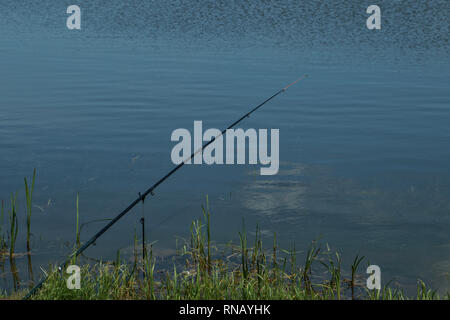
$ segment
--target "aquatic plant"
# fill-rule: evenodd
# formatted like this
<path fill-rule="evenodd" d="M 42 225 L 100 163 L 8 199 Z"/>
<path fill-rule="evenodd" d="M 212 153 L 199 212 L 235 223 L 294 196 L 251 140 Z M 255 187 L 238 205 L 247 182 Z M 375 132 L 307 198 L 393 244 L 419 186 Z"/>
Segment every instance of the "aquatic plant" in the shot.
<path fill-rule="evenodd" d="M 33 174 L 31 188 L 29 188 L 26 176 L 24 179 L 25 188 L 26 202 L 26 208 L 27 218 L 26 222 L 27 228 L 27 239 L 26 241 L 27 251 L 31 250 L 30 244 L 31 226 L 32 204 L 32 199 L 34 190 L 36 174 L 36 169 L 34 169 Z"/>
<path fill-rule="evenodd" d="M 76 249 L 78 249 L 79 248 L 81 244 L 80 239 L 80 235 L 79 218 L 79 193 L 77 193 L 76 198 Z"/>
<path fill-rule="evenodd" d="M 5 237 L 5 236 L 3 233 L 4 215 L 4 202 L 2 199 L 1 203 L 0 214 L 0 259 L 2 255 L 3 255 L 7 248 L 7 243 Z"/>
<path fill-rule="evenodd" d="M 149 251 L 143 255 L 143 270 L 145 277 L 139 277 L 137 258 L 137 237 L 135 231 L 134 240 L 134 263 L 129 264 L 122 261 L 119 249 L 113 262 L 100 262 L 82 266 L 82 286 L 80 290 L 69 290 L 66 285 L 67 275 L 55 267 L 50 267 L 46 273 L 50 276 L 41 289 L 31 298 L 36 299 L 224 299 L 228 300 L 241 299 L 298 299 L 305 300 L 328 299 L 354 299 L 356 289 L 360 294 L 358 299 L 389 300 L 420 299 L 441 299 L 438 293 L 426 286 L 423 281 L 418 280 L 416 295 L 408 297 L 399 288 L 390 288 L 390 281 L 380 290 L 369 290 L 357 283 L 357 269 L 364 257 L 356 256 L 351 266 L 351 279 L 344 279 L 342 269 L 342 256 L 328 248 L 323 252 L 315 240 L 306 252 L 303 266 L 297 264 L 297 255 L 303 253 L 297 251 L 294 242 L 290 250 L 279 250 L 274 233 L 272 252 L 264 250 L 260 228 L 257 224 L 253 247 L 249 247 L 247 234 L 244 221 L 239 237 L 239 245 L 229 244 L 223 249 L 232 253 L 220 259 L 218 246 L 212 244 L 209 204 L 207 199 L 206 205 L 202 207 L 203 217 L 192 222 L 190 239 L 184 243 L 183 249 L 173 259 L 173 267 L 158 270 L 153 250 L 154 242 L 149 244 Z M 15 243 L 18 231 L 16 203 L 16 195 L 12 194 L 9 212 L 10 226 L 9 235 L 10 259 L 14 254 Z M 76 241 L 79 245 L 79 212 L 78 207 L 79 197 L 77 194 L 77 234 Z M 314 273 L 322 265 L 327 273 L 320 272 L 317 278 Z M 19 282 L 17 273 L 13 273 L 15 290 Z M 21 298 L 16 292 L 8 298 Z M 178 258 L 186 258 L 183 266 Z M 450 292 L 441 298 L 450 299 Z M 347 288 L 341 285 L 346 282 L 350 284 Z M 1 216 L 3 216 L 4 208 L 3 202 Z"/>
<path fill-rule="evenodd" d="M 119 254 L 114 262 L 102 262 L 92 265 L 83 265 L 82 270 L 82 286 L 80 290 L 69 290 L 66 286 L 66 275 L 59 272 L 57 268 L 50 268 L 48 280 L 32 299 L 157 299 L 216 299 L 233 300 L 250 299 L 317 300 L 350 298 L 342 293 L 336 283 L 341 282 L 341 255 L 330 256 L 327 268 L 334 284 L 325 281 L 321 281 L 315 284 L 315 290 L 307 289 L 300 280 L 292 282 L 293 276 L 292 272 L 278 272 L 272 273 L 265 270 L 272 265 L 268 263 L 261 265 L 258 273 L 258 260 L 264 261 L 262 254 L 257 257 L 254 264 L 248 264 L 248 272 L 245 278 L 242 273 L 242 265 L 233 266 L 231 262 L 218 259 L 211 260 L 210 273 L 207 265 L 198 263 L 194 265 L 189 263 L 184 268 L 174 262 L 172 270 L 164 270 L 159 277 L 155 268 L 156 264 L 151 248 L 145 262 L 146 278 L 139 277 L 139 273 L 133 272 L 128 264 L 120 263 Z M 366 290 L 366 294 L 359 298 L 374 300 L 438 299 L 442 298 L 419 280 L 416 295 L 407 297 L 401 290 L 391 288 L 388 283 L 380 290 Z M 313 265 L 317 259 L 318 248 L 312 247 L 309 251 L 308 260 Z M 196 246 L 195 253 L 189 252 L 188 257 L 193 258 L 200 252 Z M 291 257 L 290 261 L 295 261 L 293 257 L 296 253 L 293 246 L 292 250 L 288 251 Z M 259 249 L 246 247 L 248 251 L 263 253 Z M 245 252 L 245 245 L 240 245 L 239 252 Z M 354 261 L 361 262 L 361 257 L 357 256 Z M 296 270 L 296 266 L 291 266 L 291 270 Z M 272 278 L 273 274 L 277 275 L 277 279 Z M 448 293 L 443 299 L 449 299 Z M 207 259 L 206 255 L 201 259 Z"/>
<path fill-rule="evenodd" d="M 12 258 L 14 254 L 15 246 L 16 241 L 18 232 L 18 227 L 17 210 L 16 205 L 17 195 L 15 194 L 11 194 L 10 201 L 10 206 L 11 206 L 8 212 L 9 214 L 10 229 L 9 230 L 9 254 L 11 258 Z"/>
<path fill-rule="evenodd" d="M 305 263 L 302 269 L 302 278 L 304 286 L 309 293 L 313 293 L 313 287 L 310 276 L 311 276 L 312 272 L 312 266 L 314 262 L 317 258 L 321 250 L 321 247 L 317 248 L 315 242 L 313 242 L 307 252 L 305 259 Z"/>
<path fill-rule="evenodd" d="M 330 295 L 332 295 L 336 294 L 337 299 L 340 300 L 341 298 L 341 257 L 337 251 L 335 254 L 336 259 L 329 257 L 328 263 L 322 262 L 321 260 L 321 262 L 328 270 L 331 276 L 330 282 L 329 283 Z"/>
<path fill-rule="evenodd" d="M 357 254 L 351 266 L 351 277 L 350 284 L 352 299 L 355 299 L 354 291 L 356 284 L 356 276 L 357 270 L 359 265 L 365 257 L 364 256 L 360 257 L 359 254 Z"/>

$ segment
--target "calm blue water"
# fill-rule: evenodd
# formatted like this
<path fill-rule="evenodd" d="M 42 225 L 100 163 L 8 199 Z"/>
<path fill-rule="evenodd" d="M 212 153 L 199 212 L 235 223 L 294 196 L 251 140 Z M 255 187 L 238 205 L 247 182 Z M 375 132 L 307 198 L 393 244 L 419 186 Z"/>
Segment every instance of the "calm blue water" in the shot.
<path fill-rule="evenodd" d="M 11 192 L 19 191 L 19 237 L 16 252 L 25 252 L 25 221 L 23 178 L 38 170 L 32 225 L 35 279 L 41 276 L 39 267 L 62 259 L 71 249 L 75 236 L 75 203 L 77 191 L 80 197 L 80 217 L 84 242 L 107 222 L 94 220 L 111 218 L 174 166 L 170 159 L 172 131 L 178 128 L 193 130 L 193 120 L 202 120 L 204 128 L 224 128 L 257 104 L 304 73 L 310 75 L 242 123 L 241 128 L 280 128 L 280 170 L 277 176 L 259 176 L 259 166 L 186 166 L 157 189 L 156 195 L 144 205 L 149 226 L 147 238 L 158 241 L 156 248 L 163 254 L 174 253 L 176 236 L 187 237 L 191 220 L 202 215 L 201 206 L 208 194 L 212 218 L 213 237 L 219 243 L 237 240 L 243 217 L 252 231 L 258 223 L 269 246 L 275 232 L 281 247 L 289 248 L 294 241 L 299 251 L 306 248 L 316 238 L 342 253 L 347 271 L 357 252 L 381 267 L 383 284 L 390 280 L 412 291 L 419 277 L 439 290 L 449 289 L 450 255 L 450 108 L 449 1 L 377 1 L 382 10 L 382 30 L 367 30 L 365 10 L 370 3 L 349 1 L 143 1 L 89 1 L 82 4 L 82 31 L 70 31 L 65 28 L 66 10 L 71 1 L 4 1 L 0 7 L 0 198 L 7 200 Z M 87 256 L 106 259 L 114 257 L 118 249 L 129 250 L 143 210 L 140 205 L 87 250 Z M 0 289 L 12 289 L 8 262 L 0 272 Z M 23 284 L 27 283 L 26 258 L 17 258 Z"/>

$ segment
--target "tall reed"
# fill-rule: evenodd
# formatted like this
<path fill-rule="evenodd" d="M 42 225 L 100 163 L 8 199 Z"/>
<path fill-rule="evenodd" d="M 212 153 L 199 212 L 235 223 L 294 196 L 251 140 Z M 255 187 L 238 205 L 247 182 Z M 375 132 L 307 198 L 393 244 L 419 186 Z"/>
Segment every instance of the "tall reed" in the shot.
<path fill-rule="evenodd" d="M 203 214 L 206 222 L 207 234 L 207 265 L 208 273 L 212 272 L 211 271 L 211 242 L 210 223 L 210 216 L 209 205 L 208 194 L 206 197 L 206 210 L 204 206 L 202 206 L 202 208 Z"/>
<path fill-rule="evenodd" d="M 26 176 L 24 179 L 26 198 L 26 203 L 27 221 L 26 219 L 27 227 L 27 242 L 26 240 L 27 251 L 31 250 L 30 244 L 31 226 L 32 203 L 32 198 L 34 189 L 36 174 L 36 167 L 33 171 L 33 174 L 31 188 L 29 188 Z"/>
<path fill-rule="evenodd" d="M 341 301 L 341 257 L 338 252 L 335 253 L 336 257 L 336 261 L 333 260 L 335 259 L 329 258 L 328 263 L 328 264 L 321 261 L 321 262 L 328 270 L 331 276 L 330 285 L 329 289 L 331 294 L 334 295 L 334 292 L 336 292 L 337 299 Z"/>
<path fill-rule="evenodd" d="M 355 298 L 354 291 L 356 283 L 356 273 L 359 265 L 362 261 L 364 258 L 364 256 L 360 257 L 359 256 L 357 254 L 351 266 L 351 280 L 350 284 L 351 290 L 352 300 L 356 299 Z"/>
<path fill-rule="evenodd" d="M 80 235 L 79 218 L 79 193 L 77 193 L 76 198 L 76 249 L 79 249 L 81 243 L 80 242 Z"/>
<path fill-rule="evenodd" d="M 244 279 L 244 280 L 248 278 L 249 273 L 248 260 L 249 260 L 248 255 L 247 241 L 247 237 L 244 219 L 243 222 L 242 232 L 239 232 L 241 251 L 241 258 L 242 272 Z"/>
<path fill-rule="evenodd" d="M 137 266 L 137 237 L 135 231 L 134 242 L 134 251 L 135 257 L 134 266 L 123 264 L 118 250 L 115 262 L 84 266 L 82 274 L 82 288 L 78 290 L 67 290 L 65 280 L 56 270 L 52 272 L 46 284 L 33 299 L 203 299 L 223 299 L 227 300 L 242 299 L 299 299 L 303 300 L 324 299 L 342 299 L 351 297 L 342 288 L 341 256 L 330 251 L 321 252 L 321 247 L 314 242 L 306 254 L 304 266 L 297 266 L 297 251 L 294 243 L 291 250 L 281 250 L 278 259 L 282 261 L 280 264 L 267 261 L 261 238 L 261 232 L 257 225 L 254 246 L 248 247 L 245 224 L 240 233 L 240 244 L 231 248 L 231 256 L 217 259 L 210 241 L 207 230 L 211 220 L 204 214 L 206 221 L 198 220 L 194 221 L 191 228 L 191 239 L 186 241 L 181 254 L 189 256 L 179 264 L 174 256 L 172 270 L 166 269 L 156 270 L 156 259 L 152 251 L 153 243 L 149 244 L 150 250 L 144 261 L 146 276 L 143 280 L 135 270 Z M 403 292 L 389 288 L 387 283 L 382 290 L 368 291 L 364 299 L 407 299 Z M 439 299 L 438 295 L 419 280 L 416 299 Z M 316 261 L 322 262 L 322 254 L 328 254 L 328 263 L 323 263 L 327 268 L 327 273 L 318 275 L 316 268 Z M 356 286 L 356 270 L 362 259 L 358 255 L 352 263 L 352 273 L 353 285 Z M 277 257 L 277 245 L 274 237 L 272 258 Z M 313 276 L 319 276 L 320 280 L 313 283 Z M 327 274 L 332 276 L 330 282 L 324 278 Z M 205 206 L 204 213 L 208 211 Z"/>
<path fill-rule="evenodd" d="M 313 242 L 307 253 L 304 266 L 302 270 L 302 273 L 303 283 L 306 290 L 309 294 L 313 291 L 312 283 L 310 278 L 312 273 L 312 265 L 313 263 L 317 258 L 321 250 L 321 247 L 317 248 L 316 247 L 314 242 Z"/>
<path fill-rule="evenodd" d="M 1 203 L 0 214 L 0 259 L 2 255 L 6 250 L 7 246 L 5 236 L 3 233 L 4 215 L 4 202 L 2 199 Z"/>
<path fill-rule="evenodd" d="M 17 240 L 18 228 L 17 210 L 16 205 L 17 195 L 15 194 L 11 194 L 10 203 L 11 207 L 9 211 L 9 220 L 10 224 L 9 237 L 10 244 L 9 242 L 9 253 L 10 257 L 13 257 L 15 248 L 16 238 Z"/>

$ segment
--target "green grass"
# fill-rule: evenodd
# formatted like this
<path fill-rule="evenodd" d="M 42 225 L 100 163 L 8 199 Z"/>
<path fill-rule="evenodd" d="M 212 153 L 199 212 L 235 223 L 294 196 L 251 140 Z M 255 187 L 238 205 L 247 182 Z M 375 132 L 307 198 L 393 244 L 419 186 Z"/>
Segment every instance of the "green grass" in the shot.
<path fill-rule="evenodd" d="M 339 253 L 331 250 L 328 244 L 312 243 L 306 252 L 297 251 L 295 243 L 287 250 L 279 249 L 275 233 L 273 237 L 273 245 L 269 248 L 264 248 L 260 230 L 257 225 L 254 238 L 249 238 L 244 222 L 238 236 L 238 244 L 219 245 L 213 241 L 211 230 L 211 216 L 207 197 L 205 206 L 202 206 L 203 216 L 191 223 L 189 238 L 184 240 L 172 260 L 172 265 L 159 266 L 153 252 L 154 243 L 148 243 L 146 254 L 140 255 L 137 250 L 138 240 L 135 231 L 133 256 L 128 262 L 122 261 L 119 250 L 114 261 L 82 265 L 81 290 L 68 290 L 66 282 L 69 275 L 51 266 L 46 269 L 50 277 L 32 299 L 220 299 L 230 300 L 239 299 L 297 299 L 302 300 L 345 299 L 394 300 L 419 299 L 450 299 L 450 293 L 441 296 L 418 279 L 416 293 L 411 296 L 406 296 L 401 288 L 392 288 L 388 282 L 381 290 L 365 290 L 365 270 L 358 270 L 365 257 L 358 255 L 348 264 Z M 16 206 L 16 195 L 12 193 L 8 210 L 10 226 L 7 240 L 2 234 L 3 224 L 0 224 L 0 262 L 9 250 L 9 256 L 13 258 L 18 229 L 18 222 Z M 36 171 L 30 189 L 25 178 L 27 208 L 27 247 L 31 230 L 31 204 Z M 81 246 L 79 215 L 79 198 L 77 193 L 76 202 L 76 210 L 75 249 Z M 0 298 L 19 299 L 27 293 L 23 287 L 11 294 L 0 293 Z M 2 201 L 0 222 L 3 222 L 4 206 Z M 303 255 L 300 264 L 297 260 Z"/>
<path fill-rule="evenodd" d="M 33 169 L 33 174 L 31 188 L 29 188 L 28 183 L 28 182 L 25 176 L 24 181 L 25 188 L 26 204 L 26 209 L 27 217 L 26 221 L 27 231 L 27 239 L 26 241 L 27 251 L 31 250 L 30 242 L 31 232 L 31 226 L 32 204 L 32 199 L 34 190 L 36 175 L 36 169 Z"/>
<path fill-rule="evenodd" d="M 239 235 L 239 246 L 228 245 L 221 249 L 211 241 L 209 208 L 205 206 L 203 218 L 192 222 L 190 239 L 185 240 L 177 255 L 172 267 L 157 270 L 151 243 L 143 264 L 121 262 L 119 252 L 115 261 L 82 266 L 81 290 L 68 290 L 66 284 L 68 276 L 52 267 L 47 281 L 42 288 L 32 299 L 44 300 L 75 299 L 195 299 L 223 299 L 227 300 L 244 299 L 286 299 L 290 300 L 357 299 L 383 300 L 430 299 L 449 299 L 449 295 L 441 297 L 419 280 L 416 295 L 407 297 L 400 289 L 391 288 L 387 285 L 380 290 L 370 291 L 357 284 L 358 274 L 358 267 L 364 258 L 357 255 L 350 266 L 349 280 L 344 277 L 342 256 L 328 248 L 324 249 L 314 242 L 305 255 L 304 265 L 297 264 L 296 257 L 300 252 L 295 251 L 295 245 L 289 250 L 278 250 L 275 238 L 273 248 L 264 250 L 258 226 L 253 247 L 248 246 L 248 237 L 244 226 Z M 143 270 L 138 268 L 145 268 L 145 277 L 141 276 Z M 7 298 L 17 298 L 21 296 L 16 294 Z M 223 254 L 227 250 L 228 258 Z"/>

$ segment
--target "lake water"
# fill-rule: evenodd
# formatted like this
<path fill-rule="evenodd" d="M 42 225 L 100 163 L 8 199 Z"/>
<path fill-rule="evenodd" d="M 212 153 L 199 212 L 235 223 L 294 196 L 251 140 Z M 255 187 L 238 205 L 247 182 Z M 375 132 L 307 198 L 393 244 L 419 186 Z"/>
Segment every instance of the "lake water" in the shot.
<path fill-rule="evenodd" d="M 281 247 L 305 250 L 314 239 L 329 244 L 343 255 L 343 268 L 348 270 L 357 252 L 381 267 L 383 284 L 390 280 L 413 293 L 418 277 L 442 292 L 450 287 L 450 108 L 449 1 L 376 1 L 382 11 L 382 30 L 368 30 L 366 24 L 368 3 L 352 1 L 142 1 L 90 1 L 80 4 L 82 15 L 81 30 L 68 30 L 65 24 L 68 1 L 15 1 L 1 4 L 0 15 L 0 199 L 8 200 L 10 193 L 18 190 L 20 226 L 16 252 L 25 252 L 25 212 L 23 178 L 38 168 L 32 220 L 34 277 L 42 276 L 39 267 L 60 261 L 69 253 L 75 239 L 76 196 L 79 192 L 83 242 L 107 223 L 99 220 L 112 218 L 148 187 L 174 167 L 169 156 L 175 143 L 170 141 L 171 132 L 179 127 L 193 130 L 193 120 L 203 120 L 203 128 L 223 128 L 302 74 L 310 75 L 238 125 L 242 128 L 278 128 L 280 132 L 280 172 L 273 176 L 259 176 L 259 165 L 185 166 L 156 190 L 155 196 L 146 200 L 147 236 L 161 252 L 174 252 L 176 237 L 187 237 L 191 221 L 202 215 L 201 206 L 209 195 L 213 239 L 220 243 L 235 242 L 243 220 L 250 231 L 258 224 L 269 247 L 275 232 Z M 139 205 L 85 252 L 90 257 L 109 259 L 132 245 L 136 227 L 139 231 L 143 205 Z M 12 282 L 7 261 L 0 277 L 0 289 L 11 290 Z M 22 281 L 27 282 L 26 259 L 17 258 Z"/>

